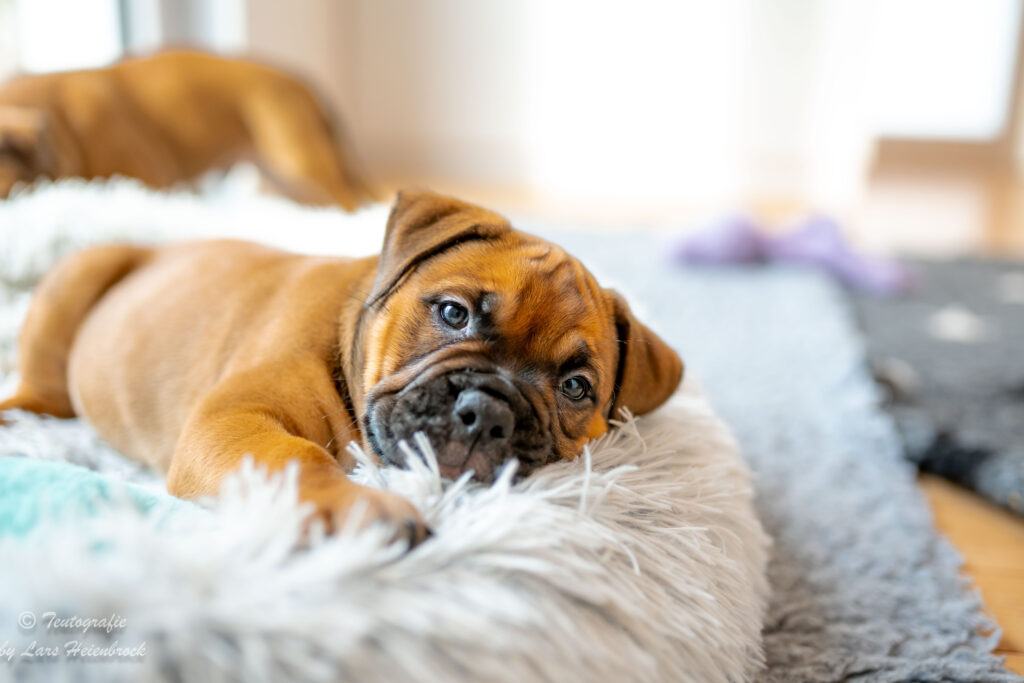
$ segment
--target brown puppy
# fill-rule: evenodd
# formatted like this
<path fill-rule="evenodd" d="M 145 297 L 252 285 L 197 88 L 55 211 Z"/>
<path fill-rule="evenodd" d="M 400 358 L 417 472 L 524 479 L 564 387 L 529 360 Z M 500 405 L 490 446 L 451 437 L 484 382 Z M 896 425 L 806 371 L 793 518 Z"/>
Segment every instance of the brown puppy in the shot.
<path fill-rule="evenodd" d="M 338 131 L 333 128 L 319 102 L 306 86 L 288 74 L 259 64 L 189 51 L 168 51 L 144 58 L 128 59 L 104 69 L 19 77 L 0 87 L 0 197 L 6 197 L 16 182 L 46 178 L 131 176 L 153 187 L 166 187 L 247 157 L 257 162 L 290 197 L 306 203 L 337 204 L 350 211 L 374 195 L 354 171 L 351 157 Z"/>
<path fill-rule="evenodd" d="M 397 522 L 418 540 L 426 530 L 411 504 L 392 494 L 359 486 L 346 477 L 345 443 L 357 438 L 385 462 L 403 464 L 398 442 L 422 430 L 430 439 L 445 475 L 453 477 L 469 468 L 486 481 L 503 461 L 516 456 L 526 471 L 558 458 L 576 458 L 587 441 L 603 434 L 621 407 L 643 414 L 664 402 L 680 383 L 683 367 L 677 355 L 634 317 L 618 294 L 601 288 L 581 264 L 555 245 L 513 229 L 501 216 L 459 201 L 418 190 L 400 193 L 390 217 L 381 256 L 357 260 L 296 255 L 241 241 L 197 242 L 162 248 L 100 247 L 77 253 L 56 267 L 40 284 L 20 337 L 20 388 L 0 409 L 18 408 L 65 417 L 81 414 L 118 450 L 167 471 L 169 492 L 187 498 L 213 493 L 247 453 L 274 471 L 293 459 L 300 464 L 300 493 L 329 524 L 337 524 L 359 498 L 367 502 L 370 519 Z"/>

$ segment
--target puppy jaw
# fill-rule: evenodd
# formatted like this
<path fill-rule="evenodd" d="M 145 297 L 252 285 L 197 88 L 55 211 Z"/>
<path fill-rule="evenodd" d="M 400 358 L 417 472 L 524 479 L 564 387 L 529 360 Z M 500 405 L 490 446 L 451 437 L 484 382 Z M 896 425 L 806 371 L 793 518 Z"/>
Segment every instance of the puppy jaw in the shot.
<path fill-rule="evenodd" d="M 367 443 L 384 462 L 400 465 L 406 464 L 396 444 L 403 440 L 411 442 L 415 432 L 423 432 L 432 445 L 443 475 L 453 478 L 465 470 L 472 469 L 476 479 L 489 482 L 501 464 L 514 457 L 520 461 L 520 471 L 526 473 L 557 458 L 551 433 L 551 408 L 543 402 L 544 397 L 529 384 L 490 362 L 481 354 L 448 348 L 438 352 L 439 359 L 432 357 L 420 361 L 375 385 L 367 395 L 362 427 Z M 484 391 L 507 407 L 514 419 L 512 435 L 496 444 L 456 438 L 460 425 L 452 414 L 463 391 Z"/>

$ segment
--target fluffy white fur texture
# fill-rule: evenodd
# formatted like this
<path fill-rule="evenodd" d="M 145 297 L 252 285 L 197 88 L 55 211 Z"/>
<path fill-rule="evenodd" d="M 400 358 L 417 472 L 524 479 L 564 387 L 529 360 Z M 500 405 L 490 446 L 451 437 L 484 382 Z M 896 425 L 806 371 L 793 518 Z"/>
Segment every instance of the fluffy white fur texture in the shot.
<path fill-rule="evenodd" d="M 49 662 L 0 662 L 0 678 L 91 681 L 400 681 L 737 681 L 749 679 L 762 665 L 760 633 L 768 589 L 765 576 L 768 542 L 753 509 L 750 475 L 730 434 L 691 383 L 667 405 L 649 416 L 631 420 L 593 444 L 578 461 L 554 464 L 516 482 L 509 467 L 493 486 L 443 482 L 424 443 L 411 470 L 380 469 L 362 454 L 356 480 L 399 492 L 417 504 L 436 535 L 411 552 L 384 544 L 384 530 L 340 534 L 296 551 L 304 510 L 296 502 L 294 475 L 268 482 L 261 472 L 245 467 L 207 510 L 144 517 L 124 501 L 96 517 L 57 524 L 25 539 L 0 539 L 4 581 L 0 582 L 0 643 L 66 642 L 68 633 L 25 633 L 14 626 L 22 610 L 94 617 L 117 613 L 127 624 L 109 635 L 94 628 L 83 639 L 131 647 L 146 642 L 145 657 L 86 663 L 61 656 Z M 18 251 L 0 249 L 0 279 L 30 282 L 71 244 L 141 234 L 163 238 L 179 224 L 191 235 L 221 233 L 235 220 L 245 235 L 311 250 L 301 241 L 302 225 L 344 232 L 316 250 L 327 250 L 373 211 L 351 218 L 333 212 L 302 209 L 268 199 L 248 199 L 235 212 L 208 206 L 195 197 L 154 195 L 128 183 L 56 186 L 0 206 L 0 236 L 15 239 Z M 0 444 L 0 452 L 73 460 L 104 450 L 85 426 L 21 415 Z M 0 353 L 10 350 L 10 327 L 0 329 Z"/>

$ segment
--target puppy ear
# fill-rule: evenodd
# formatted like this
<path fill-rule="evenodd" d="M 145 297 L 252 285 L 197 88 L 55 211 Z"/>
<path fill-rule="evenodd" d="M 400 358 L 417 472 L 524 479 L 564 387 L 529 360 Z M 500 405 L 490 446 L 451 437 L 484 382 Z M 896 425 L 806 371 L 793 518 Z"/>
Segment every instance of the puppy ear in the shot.
<path fill-rule="evenodd" d="M 39 136 L 44 125 L 41 115 L 33 109 L 24 107 L 8 106 L 0 106 L 0 155 L 28 169 L 34 169 L 35 164 L 34 153 L 35 140 Z"/>
<path fill-rule="evenodd" d="M 28 170 L 34 169 L 34 154 L 31 142 L 18 132 L 6 130 L 0 126 L 0 156 L 9 161 L 14 162 Z"/>
<path fill-rule="evenodd" d="M 612 419 L 619 419 L 621 408 L 627 408 L 636 415 L 647 413 L 661 405 L 675 392 L 681 381 L 685 368 L 678 355 L 653 332 L 637 320 L 622 297 L 617 292 L 608 291 L 614 311 L 614 319 L 619 351 L 615 388 L 608 417 Z"/>
<path fill-rule="evenodd" d="M 388 220 L 382 252 L 380 256 L 375 280 L 366 305 L 374 305 L 385 298 L 422 262 L 467 242 L 493 240 L 507 234 L 511 229 L 506 219 L 482 208 L 462 201 L 423 190 L 402 190 L 398 194 Z"/>
<path fill-rule="evenodd" d="M 19 164 L 29 176 L 54 175 L 57 165 L 50 133 L 51 128 L 48 114 L 44 111 L 30 107 L 0 106 L 0 155 Z"/>

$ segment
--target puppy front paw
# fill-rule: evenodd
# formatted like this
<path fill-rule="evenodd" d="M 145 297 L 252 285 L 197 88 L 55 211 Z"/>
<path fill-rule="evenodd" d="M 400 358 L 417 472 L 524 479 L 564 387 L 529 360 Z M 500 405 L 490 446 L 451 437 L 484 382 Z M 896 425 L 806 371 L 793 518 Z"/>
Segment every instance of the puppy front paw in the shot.
<path fill-rule="evenodd" d="M 410 502 L 397 494 L 358 485 L 349 481 L 342 485 L 308 492 L 301 497 L 315 505 L 313 519 L 320 519 L 328 533 L 336 533 L 350 524 L 355 524 L 357 529 L 364 529 L 376 524 L 386 524 L 394 530 L 390 542 L 406 541 L 411 549 L 426 540 L 431 534 L 420 514 Z"/>
<path fill-rule="evenodd" d="M 346 522 L 355 515 L 362 515 L 357 521 L 359 528 L 365 528 L 374 524 L 383 523 L 395 529 L 391 542 L 403 540 L 408 541 L 411 548 L 425 541 L 431 533 L 417 509 L 405 497 L 385 491 L 360 487 L 361 491 L 348 506 L 343 507 L 340 511 L 344 516 Z"/>

